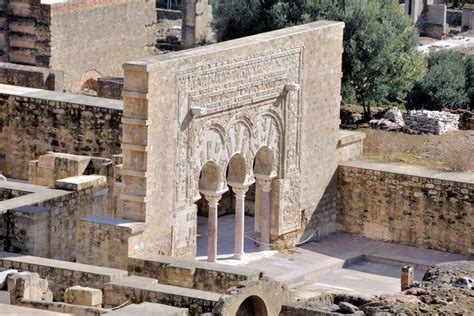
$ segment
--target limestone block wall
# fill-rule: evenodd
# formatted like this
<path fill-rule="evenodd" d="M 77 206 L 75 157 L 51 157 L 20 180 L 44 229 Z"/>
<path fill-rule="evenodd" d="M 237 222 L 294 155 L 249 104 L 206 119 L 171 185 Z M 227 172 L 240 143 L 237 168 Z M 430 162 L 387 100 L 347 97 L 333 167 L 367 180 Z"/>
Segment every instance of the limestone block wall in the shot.
<path fill-rule="evenodd" d="M 40 0 L 11 0 L 7 2 L 7 24 L 4 33 L 7 39 L 4 47 L 8 52 L 8 58 L 4 60 L 9 62 L 42 67 L 50 68 L 50 60 L 52 52 L 51 47 L 51 38 L 50 27 L 51 13 L 49 5 L 42 4 Z"/>
<path fill-rule="evenodd" d="M 194 202 L 200 198 L 198 184 L 200 170 L 208 160 L 219 165 L 222 174 L 218 189 L 226 188 L 225 171 L 230 158 L 236 153 L 244 155 L 248 166 L 245 177 L 249 180 L 253 179 L 252 163 L 259 148 L 268 146 L 275 156 L 275 172 L 278 176 L 272 183 L 272 202 L 271 233 L 275 240 L 285 235 L 291 236 L 290 243 L 295 241 L 303 226 L 304 219 L 313 217 L 337 169 L 337 157 L 343 24 L 323 21 L 197 48 L 192 50 L 157 56 L 125 64 L 123 156 L 121 204 L 118 209 L 118 217 L 146 222 L 147 227 L 138 246 L 143 253 L 150 252 L 165 255 L 193 257 L 195 253 L 196 209 Z"/>
<path fill-rule="evenodd" d="M 76 226 L 80 217 L 95 213 L 104 214 L 107 210 L 106 196 L 96 195 L 98 191 L 106 190 L 106 178 L 99 176 L 84 176 L 57 181 L 55 190 L 24 184 L 16 185 L 24 188 L 23 190 L 30 194 L 21 196 L 0 202 L 0 244 L 1 250 L 64 260 L 76 260 Z M 11 184 L 3 184 L 4 187 Z"/>
<path fill-rule="evenodd" d="M 157 279 L 160 284 L 165 284 L 221 293 L 243 281 L 250 281 L 259 280 L 262 276 L 262 272 L 247 268 L 232 267 L 225 265 L 206 262 L 202 262 L 172 257 L 152 255 L 137 255 L 128 258 L 128 270 L 130 275 L 134 275 Z"/>
<path fill-rule="evenodd" d="M 63 79 L 64 75 L 63 71 L 33 66 L 20 65 L 11 63 L 0 63 L 0 84 L 4 84 L 27 87 L 55 91 L 63 91 Z"/>
<path fill-rule="evenodd" d="M 99 289 L 103 290 L 106 283 L 115 280 L 123 278 L 127 276 L 127 271 L 95 266 L 63 261 L 23 255 L 19 255 L 6 252 L 0 252 L 0 270 L 12 269 L 16 269 L 20 271 L 28 271 L 38 273 L 40 277 L 48 279 L 50 289 L 52 290 L 54 301 L 63 301 L 64 293 L 67 288 L 77 285 Z"/>
<path fill-rule="evenodd" d="M 6 200 L 21 196 L 25 195 L 31 193 L 20 189 L 16 189 L 8 187 L 0 187 L 0 202 Z"/>
<path fill-rule="evenodd" d="M 474 175 L 470 173 L 460 173 L 446 172 L 419 167 L 373 162 L 355 161 L 340 164 L 338 172 L 337 229 L 343 232 L 362 235 L 369 238 L 419 247 L 464 254 L 472 254 L 474 250 L 473 244 L 474 236 L 471 232 L 474 224 Z"/>
<path fill-rule="evenodd" d="M 77 261 L 83 263 L 122 269 L 127 269 L 128 266 L 127 257 L 135 255 L 134 239 L 138 239 L 144 228 L 144 224 L 137 222 L 101 216 L 90 215 L 82 218 L 78 223 L 76 236 L 77 240 Z"/>
<path fill-rule="evenodd" d="M 108 158 L 120 153 L 122 106 L 122 101 L 74 95 L 34 89 L 4 85 L 0 85 L 0 168 L 6 176 L 21 179 L 27 179 L 29 161 L 36 159 L 50 151 Z"/>
<path fill-rule="evenodd" d="M 179 287 L 160 284 L 155 279 L 133 276 L 127 278 L 111 282 L 105 285 L 104 307 L 107 308 L 120 305 L 127 301 L 137 304 L 143 302 L 159 303 L 189 309 L 189 315 L 201 315 L 205 313 L 212 313 L 214 305 L 219 301 L 221 294 Z"/>
<path fill-rule="evenodd" d="M 150 55 L 155 44 L 155 35 L 154 31 L 156 20 L 155 1 L 149 0 L 73 0 L 51 5 L 51 22 L 50 26 L 51 38 L 51 61 L 49 66 L 55 69 L 61 69 L 65 72 L 64 83 L 67 90 L 78 91 L 85 82 L 90 78 L 84 75 L 89 71 L 93 71 L 103 76 L 122 76 L 122 63 L 130 60 L 134 60 Z"/>

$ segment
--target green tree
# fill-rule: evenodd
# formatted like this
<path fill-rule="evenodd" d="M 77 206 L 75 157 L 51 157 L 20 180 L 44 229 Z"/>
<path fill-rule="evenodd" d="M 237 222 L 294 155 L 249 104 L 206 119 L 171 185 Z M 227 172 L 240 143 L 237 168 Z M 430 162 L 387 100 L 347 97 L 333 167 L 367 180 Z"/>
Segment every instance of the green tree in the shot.
<path fill-rule="evenodd" d="M 474 56 L 471 55 L 466 57 L 466 85 L 465 90 L 467 93 L 469 100 L 469 107 L 471 111 L 474 111 Z"/>
<path fill-rule="evenodd" d="M 432 110 L 439 110 L 445 107 L 454 109 L 467 107 L 469 103 L 468 93 L 466 88 L 469 84 L 470 79 L 466 81 L 466 77 L 469 73 L 466 69 L 469 62 L 461 53 L 454 51 L 447 50 L 430 53 L 428 60 L 428 72 L 416 85 L 410 94 L 408 100 L 410 108 L 422 108 Z"/>
<path fill-rule="evenodd" d="M 412 88 L 415 81 L 419 80 L 425 72 L 426 67 L 424 59 L 417 51 L 418 39 L 417 31 L 411 25 L 408 18 L 401 11 L 397 1 L 393 0 L 240 0 L 222 0 L 217 8 L 215 28 L 219 40 L 226 40 L 308 22 L 326 19 L 345 22 L 343 65 L 343 98 L 353 97 L 363 105 L 366 118 L 370 117 L 370 105 L 375 102 L 401 102 Z"/>

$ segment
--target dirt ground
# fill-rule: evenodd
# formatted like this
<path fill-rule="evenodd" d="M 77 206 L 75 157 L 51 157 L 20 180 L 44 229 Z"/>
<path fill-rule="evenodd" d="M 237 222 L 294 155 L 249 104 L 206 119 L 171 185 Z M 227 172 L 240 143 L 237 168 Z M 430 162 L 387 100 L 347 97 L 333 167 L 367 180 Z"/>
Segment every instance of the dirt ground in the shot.
<path fill-rule="evenodd" d="M 366 128 L 362 128 L 357 130 L 366 133 L 367 137 L 364 144 L 364 158 L 378 160 L 409 163 L 444 169 L 454 171 L 474 171 L 474 131 L 458 131 L 449 133 L 442 135 L 412 135 L 399 132 L 395 132 Z"/>

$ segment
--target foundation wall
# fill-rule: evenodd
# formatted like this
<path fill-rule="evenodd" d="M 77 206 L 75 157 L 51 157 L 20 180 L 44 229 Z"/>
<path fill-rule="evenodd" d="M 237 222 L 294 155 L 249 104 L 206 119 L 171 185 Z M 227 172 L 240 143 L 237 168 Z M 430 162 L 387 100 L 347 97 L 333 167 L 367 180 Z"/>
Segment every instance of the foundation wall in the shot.
<path fill-rule="evenodd" d="M 106 308 L 119 305 L 129 300 L 132 303 L 136 303 L 146 302 L 157 303 L 184 308 L 189 308 L 189 315 L 199 315 L 212 312 L 214 306 L 220 298 L 220 294 L 173 286 L 160 284 L 155 279 L 132 276 L 127 278 L 109 283 L 105 286 L 104 306 Z"/>
<path fill-rule="evenodd" d="M 72 188 L 77 184 L 72 184 L 69 179 L 62 180 L 58 186 L 64 190 L 54 190 L 33 186 L 25 185 L 25 189 L 34 188 L 27 196 L 21 196 L 0 202 L 0 234 L 3 238 L 0 241 L 1 250 L 6 251 L 64 260 L 76 260 L 76 239 L 75 235 L 77 223 L 80 217 L 95 213 L 104 213 L 107 209 L 106 196 L 99 196 L 95 193 L 106 190 L 105 178 L 96 176 L 85 177 L 82 187 Z"/>
<path fill-rule="evenodd" d="M 21 255 L 14 254 L 6 252 L 0 252 L 0 267 L 2 270 L 11 269 L 16 269 L 20 271 L 26 271 L 38 273 L 40 277 L 48 279 L 49 287 L 53 293 L 54 301 L 63 301 L 64 293 L 67 288 L 77 285 L 99 289 L 103 290 L 106 283 L 115 280 L 123 278 L 127 276 L 127 271 L 87 265 L 76 263 L 50 259 Z"/>
<path fill-rule="evenodd" d="M 122 106 L 122 101 L 81 96 L 5 85 L 0 85 L 0 168 L 6 177 L 28 180 L 29 161 L 34 160 L 50 151 L 108 158 L 120 153 Z"/>
<path fill-rule="evenodd" d="M 135 275 L 157 279 L 160 284 L 165 284 L 221 293 L 243 281 L 248 281 L 259 280 L 261 276 L 261 272 L 246 268 L 241 268 L 205 262 L 205 263 L 196 261 L 163 256 L 136 256 L 128 258 L 128 270 L 131 275 Z"/>
<path fill-rule="evenodd" d="M 0 63 L 0 84 L 20 86 L 55 91 L 63 91 L 63 80 L 64 74 L 62 71 L 39 67 L 21 65 L 10 63 Z"/>
<path fill-rule="evenodd" d="M 471 233 L 474 222 L 473 204 L 474 200 L 474 178 L 472 173 L 454 173 L 413 166 L 360 161 L 341 163 L 338 171 L 337 230 L 347 233 L 362 235 L 369 238 L 413 246 L 470 255 L 474 252 L 473 242 L 474 238 Z"/>

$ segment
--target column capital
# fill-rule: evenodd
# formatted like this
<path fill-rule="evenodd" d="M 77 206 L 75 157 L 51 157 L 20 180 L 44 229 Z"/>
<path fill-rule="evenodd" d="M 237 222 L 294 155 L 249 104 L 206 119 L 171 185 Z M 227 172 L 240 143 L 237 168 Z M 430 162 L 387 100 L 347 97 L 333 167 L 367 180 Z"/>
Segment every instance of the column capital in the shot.
<path fill-rule="evenodd" d="M 249 187 L 249 185 L 242 184 L 228 183 L 232 188 L 232 190 L 235 194 L 237 198 L 244 198 L 247 191 L 248 191 Z"/>
<path fill-rule="evenodd" d="M 222 192 L 209 191 L 205 190 L 200 190 L 200 193 L 204 195 L 204 197 L 210 205 L 216 204 L 217 205 L 222 196 Z"/>
<path fill-rule="evenodd" d="M 265 192 L 270 192 L 271 190 L 272 183 L 273 179 L 277 176 L 271 175 L 260 175 L 256 174 L 255 177 L 257 182 L 260 186 L 262 191 Z"/>

